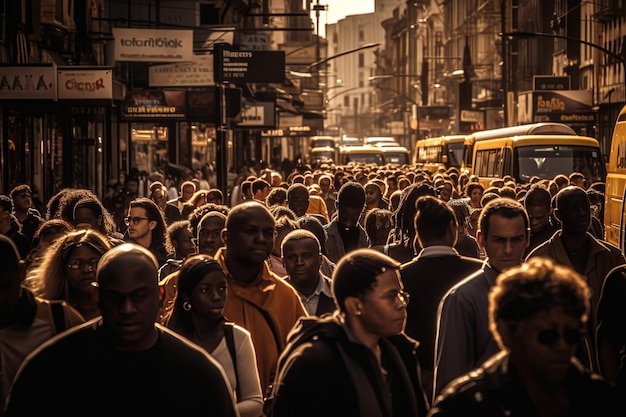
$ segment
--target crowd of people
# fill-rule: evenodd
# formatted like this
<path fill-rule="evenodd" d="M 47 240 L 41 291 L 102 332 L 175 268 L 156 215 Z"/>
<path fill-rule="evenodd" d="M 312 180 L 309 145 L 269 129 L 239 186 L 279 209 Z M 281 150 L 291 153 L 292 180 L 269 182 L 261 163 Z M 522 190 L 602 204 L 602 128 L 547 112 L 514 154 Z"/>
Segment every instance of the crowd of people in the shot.
<path fill-rule="evenodd" d="M 134 176 L 125 176 L 123 188 L 101 199 L 88 189 L 64 188 L 37 210 L 28 184 L 18 185 L 0 199 L 0 416 L 36 415 L 44 413 L 110 415 L 118 412 L 256 417 L 307 416 L 531 416 L 626 415 L 626 259 L 620 249 L 603 240 L 603 183 L 587 184 L 580 172 L 518 184 L 510 177 L 492 180 L 488 185 L 453 168 L 432 173 L 414 168 L 352 164 L 344 166 L 299 167 L 288 173 L 268 169 L 238 178 L 229 192 L 213 188 L 192 171 L 175 185 L 155 180 L 141 187 Z"/>

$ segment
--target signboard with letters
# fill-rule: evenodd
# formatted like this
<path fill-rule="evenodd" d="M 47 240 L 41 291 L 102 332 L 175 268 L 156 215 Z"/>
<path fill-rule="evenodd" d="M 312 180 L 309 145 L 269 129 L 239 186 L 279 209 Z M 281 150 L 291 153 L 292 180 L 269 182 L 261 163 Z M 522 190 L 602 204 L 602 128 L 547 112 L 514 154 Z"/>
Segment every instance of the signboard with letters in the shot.
<path fill-rule="evenodd" d="M 221 72 L 216 79 L 220 79 L 225 82 L 227 81 L 238 84 L 247 83 L 285 83 L 285 53 L 282 51 L 236 51 L 225 49 L 221 49 L 220 61 L 215 63 L 216 67 L 215 70 Z"/>
<path fill-rule="evenodd" d="M 24 65 L 22 66 L 0 66 L 0 100 L 7 99 L 13 100 L 28 99 L 44 99 L 55 100 L 57 95 L 56 82 L 56 75 L 54 66 L 36 66 Z"/>
<path fill-rule="evenodd" d="M 149 68 L 149 85 L 152 87 L 178 87 L 187 86 L 192 87 L 209 86 L 214 85 L 213 60 L 213 55 L 194 55 L 192 61 L 186 62 L 158 65 L 154 65 Z"/>
<path fill-rule="evenodd" d="M 193 58 L 193 30 L 147 29 L 125 28 L 113 28 L 112 32 L 115 39 L 114 44 L 114 60 L 119 61 L 152 62 L 174 62 L 191 61 Z"/>
<path fill-rule="evenodd" d="M 276 105 L 274 101 L 264 102 L 260 102 L 248 103 L 243 106 L 240 115 L 241 121 L 235 125 L 239 128 L 243 127 L 250 128 L 272 128 L 276 126 L 276 121 L 275 123 L 276 116 L 275 107 Z"/>
<path fill-rule="evenodd" d="M 109 100 L 113 98 L 112 73 L 112 69 L 100 69 L 88 68 L 82 69 L 76 66 L 67 68 L 58 68 L 57 75 L 58 99 L 88 100 L 97 99 L 105 99 Z"/>

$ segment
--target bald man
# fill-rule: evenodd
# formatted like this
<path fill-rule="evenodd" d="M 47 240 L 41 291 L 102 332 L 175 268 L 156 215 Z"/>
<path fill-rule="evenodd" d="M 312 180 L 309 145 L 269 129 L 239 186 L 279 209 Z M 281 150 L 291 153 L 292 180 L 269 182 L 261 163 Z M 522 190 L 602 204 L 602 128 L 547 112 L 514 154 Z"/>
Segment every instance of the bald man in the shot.
<path fill-rule="evenodd" d="M 74 328 L 40 347 L 24 363 L 15 380 L 7 403 L 6 416 L 40 415 L 44 414 L 109 416 L 118 414 L 133 415 L 199 415 L 236 416 L 231 390 L 221 366 L 203 350 L 175 333 L 155 323 L 160 308 L 156 259 L 146 248 L 130 243 L 125 243 L 105 253 L 100 260 L 96 278 L 102 316 Z M 165 388 L 167 395 L 161 395 Z"/>

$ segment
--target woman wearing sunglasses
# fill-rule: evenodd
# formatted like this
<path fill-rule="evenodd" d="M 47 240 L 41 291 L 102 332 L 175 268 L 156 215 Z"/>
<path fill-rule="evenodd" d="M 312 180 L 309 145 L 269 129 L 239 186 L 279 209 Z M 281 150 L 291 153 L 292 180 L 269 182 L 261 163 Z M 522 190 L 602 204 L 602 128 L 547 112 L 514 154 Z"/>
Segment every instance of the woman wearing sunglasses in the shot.
<path fill-rule="evenodd" d="M 538 257 L 500 274 L 489 296 L 489 317 L 490 329 L 501 350 L 476 369 L 452 381 L 435 400 L 428 416 L 522 416 L 526 417 L 553 416 L 603 416 L 624 415 L 624 410 L 616 407 L 614 389 L 598 375 L 590 374 L 575 357 L 590 311 L 590 290 L 584 279 L 569 267 L 555 264 L 551 259 Z"/>
<path fill-rule="evenodd" d="M 68 232 L 55 240 L 47 250 L 40 267 L 29 283 L 35 293 L 45 299 L 54 300 L 64 300 L 78 311 L 86 321 L 100 315 L 100 310 L 97 303 L 96 288 L 92 285 L 95 281 L 97 264 L 103 254 L 111 248 L 109 238 L 92 229 L 83 229 Z"/>

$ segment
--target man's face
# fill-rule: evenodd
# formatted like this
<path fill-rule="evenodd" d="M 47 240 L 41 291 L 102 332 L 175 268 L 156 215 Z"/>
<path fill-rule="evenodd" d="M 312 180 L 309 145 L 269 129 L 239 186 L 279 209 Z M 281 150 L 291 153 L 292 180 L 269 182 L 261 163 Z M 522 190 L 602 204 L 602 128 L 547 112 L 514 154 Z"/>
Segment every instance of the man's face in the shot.
<path fill-rule="evenodd" d="M 188 201 L 193 195 L 195 191 L 195 189 L 194 187 L 190 185 L 187 185 L 183 187 L 181 196 L 181 200 L 184 201 Z"/>
<path fill-rule="evenodd" d="M 139 207 L 132 207 L 129 211 L 128 217 L 131 219 L 128 226 L 128 234 L 130 238 L 135 240 L 140 239 L 148 235 L 156 226 L 156 221 L 148 219 L 147 211 L 143 208 Z"/>
<path fill-rule="evenodd" d="M 132 257 L 127 254 L 124 260 L 113 260 L 113 264 L 108 266 L 105 277 L 99 277 L 99 303 L 104 325 L 112 338 L 114 346 L 118 351 L 137 352 L 147 350 L 154 342 L 154 324 L 158 316 L 160 306 L 156 267 L 143 257 Z"/>
<path fill-rule="evenodd" d="M 339 203 L 337 206 L 337 219 L 339 227 L 348 228 L 353 228 L 357 227 L 358 222 L 364 207 L 350 207 L 344 204 Z"/>
<path fill-rule="evenodd" d="M 178 255 L 181 259 L 187 256 L 196 252 L 196 247 L 193 242 L 193 236 L 190 230 L 186 227 L 179 231 L 176 239 L 173 240 L 172 243 L 175 248 Z"/>
<path fill-rule="evenodd" d="M 285 243 L 282 249 L 283 264 L 291 280 L 296 283 L 303 283 L 307 282 L 314 283 L 319 279 L 319 271 L 322 259 L 317 243 L 314 239 L 308 238 L 292 239 Z"/>
<path fill-rule="evenodd" d="M 223 228 L 224 230 L 225 223 L 224 219 L 217 217 L 210 217 L 203 220 L 198 226 L 198 253 L 214 256 L 218 249 L 224 246 L 224 242 L 221 235 Z"/>
<path fill-rule="evenodd" d="M 403 290 L 398 271 L 393 269 L 389 269 L 376 277 L 376 283 L 371 291 L 368 292 L 361 297 L 363 303 L 362 314 L 359 318 L 363 327 L 367 333 L 380 337 L 387 337 L 401 333 L 404 329 L 407 314 L 406 311 L 408 299 L 401 295 Z"/>
<path fill-rule="evenodd" d="M 531 230 L 531 234 L 535 234 L 541 232 L 549 223 L 550 212 L 550 208 L 543 205 L 530 205 L 526 207 L 529 218 L 530 226 Z"/>
<path fill-rule="evenodd" d="M 306 212 L 308 208 L 309 204 L 309 196 L 308 191 L 304 190 L 298 190 L 291 195 L 288 201 L 288 207 L 299 217 L 303 216 Z"/>
<path fill-rule="evenodd" d="M 323 193 L 328 193 L 328 192 L 330 188 L 330 180 L 326 179 L 323 179 L 319 181 L 320 190 L 321 189 Z"/>
<path fill-rule="evenodd" d="M 228 257 L 247 266 L 255 267 L 261 265 L 269 256 L 273 248 L 275 233 L 275 221 L 271 214 L 261 207 L 251 207 L 245 210 L 245 215 L 223 234 L 226 244 Z"/>
<path fill-rule="evenodd" d="M 24 212 L 31 208 L 32 204 L 32 200 L 31 193 L 26 190 L 24 190 L 16 194 L 15 194 L 12 200 L 13 202 L 15 212 Z"/>
<path fill-rule="evenodd" d="M 366 204 L 373 204 L 380 200 L 380 188 L 377 186 L 373 184 L 369 184 L 365 186 Z"/>
<path fill-rule="evenodd" d="M 557 209 L 556 213 L 557 217 L 561 223 L 562 230 L 570 233 L 581 234 L 586 233 L 589 227 L 591 220 L 591 210 L 589 201 L 586 192 L 578 188 L 561 190 L 562 195 L 557 196 Z"/>
<path fill-rule="evenodd" d="M 488 235 L 485 237 L 479 229 L 477 238 L 480 245 L 484 247 L 486 254 L 489 259 L 489 263 L 494 270 L 501 272 L 508 268 L 520 265 L 522 261 L 525 250 L 529 243 L 527 237 L 525 225 L 522 216 L 516 216 L 512 218 L 508 218 L 497 214 L 492 214 L 489 219 L 489 228 Z"/>

